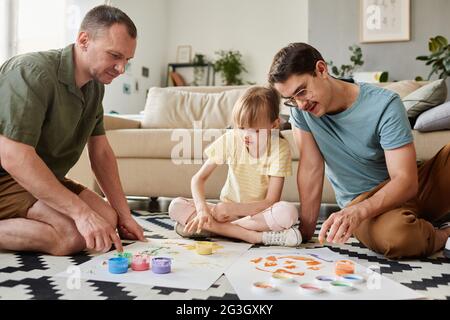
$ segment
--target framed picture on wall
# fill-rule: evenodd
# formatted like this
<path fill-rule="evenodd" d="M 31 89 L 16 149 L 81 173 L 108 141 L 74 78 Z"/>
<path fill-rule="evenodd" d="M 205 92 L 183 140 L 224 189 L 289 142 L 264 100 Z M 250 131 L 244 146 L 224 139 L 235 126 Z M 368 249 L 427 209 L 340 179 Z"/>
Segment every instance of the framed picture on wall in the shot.
<path fill-rule="evenodd" d="M 410 41 L 410 0 L 360 0 L 360 5 L 361 9 L 360 16 L 360 40 L 362 43 L 383 42 Z"/>
<path fill-rule="evenodd" d="M 188 45 L 181 45 L 177 47 L 177 51 L 176 62 L 179 63 L 190 63 L 191 61 L 191 59 L 192 47 Z"/>

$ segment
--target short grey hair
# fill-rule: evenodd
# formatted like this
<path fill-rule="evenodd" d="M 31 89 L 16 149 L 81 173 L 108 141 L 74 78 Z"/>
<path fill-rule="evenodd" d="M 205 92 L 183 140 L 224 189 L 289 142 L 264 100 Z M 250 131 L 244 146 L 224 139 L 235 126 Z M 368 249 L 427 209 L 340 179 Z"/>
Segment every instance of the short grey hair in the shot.
<path fill-rule="evenodd" d="M 114 24 L 123 24 L 127 29 L 129 36 L 136 40 L 137 36 L 137 30 L 135 25 L 131 18 L 121 10 L 115 7 L 107 5 L 99 5 L 90 10 L 86 15 L 83 20 L 80 27 L 80 32 L 84 31 L 89 33 L 95 38 L 98 32 L 98 31 L 110 28 Z"/>

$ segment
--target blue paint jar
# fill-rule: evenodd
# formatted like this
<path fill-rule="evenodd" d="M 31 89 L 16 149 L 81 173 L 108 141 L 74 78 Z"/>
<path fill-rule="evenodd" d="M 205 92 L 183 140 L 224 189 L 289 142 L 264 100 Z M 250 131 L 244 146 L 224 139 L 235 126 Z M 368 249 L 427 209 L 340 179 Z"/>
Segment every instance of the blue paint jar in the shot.
<path fill-rule="evenodd" d="M 119 257 L 113 257 L 115 258 L 110 258 L 108 261 L 108 269 L 110 273 L 115 274 L 119 274 L 126 273 L 128 269 L 128 260 L 127 258 Z"/>

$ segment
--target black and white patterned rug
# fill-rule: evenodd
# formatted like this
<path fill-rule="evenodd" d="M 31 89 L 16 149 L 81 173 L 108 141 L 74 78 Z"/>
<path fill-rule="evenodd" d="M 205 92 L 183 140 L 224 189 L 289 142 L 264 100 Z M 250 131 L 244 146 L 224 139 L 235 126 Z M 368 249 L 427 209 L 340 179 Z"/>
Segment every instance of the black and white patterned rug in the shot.
<path fill-rule="evenodd" d="M 169 288 L 155 286 L 151 287 L 145 285 L 96 281 L 80 279 L 79 286 L 68 285 L 68 278 L 54 277 L 59 273 L 65 271 L 72 266 L 81 264 L 91 259 L 93 255 L 83 253 L 68 257 L 55 257 L 47 255 L 32 253 L 16 253 L 0 251 L 0 299 L 15 300 L 70 300 L 74 299 L 91 300 L 183 300 L 187 299 L 206 300 L 232 300 L 239 299 L 229 282 L 223 274 L 207 291 Z M 420 260 L 398 261 L 389 260 L 363 247 L 356 239 L 352 238 L 344 245 L 325 246 L 336 252 L 341 254 L 366 267 L 373 266 L 379 267 L 380 272 L 385 276 L 421 293 L 429 299 L 445 299 L 450 300 L 450 259 L 446 259 L 441 253 Z M 134 211 L 134 213 L 146 228 L 145 235 L 150 238 L 180 238 L 173 230 L 173 223 L 166 214 L 153 214 L 143 211 Z M 312 241 L 303 246 L 307 248 L 321 247 L 316 241 Z M 321 225 L 317 225 L 316 236 Z"/>

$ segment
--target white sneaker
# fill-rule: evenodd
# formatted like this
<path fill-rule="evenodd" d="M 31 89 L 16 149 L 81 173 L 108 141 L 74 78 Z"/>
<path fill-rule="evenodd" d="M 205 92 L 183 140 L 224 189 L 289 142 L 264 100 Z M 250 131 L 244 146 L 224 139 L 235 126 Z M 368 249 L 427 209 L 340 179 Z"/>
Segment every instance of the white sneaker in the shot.
<path fill-rule="evenodd" d="M 300 245 L 302 241 L 302 237 L 299 230 L 294 227 L 289 228 L 289 229 L 281 231 L 277 231 L 263 232 L 262 237 L 262 241 L 264 245 L 277 245 L 284 246 L 295 247 Z"/>

